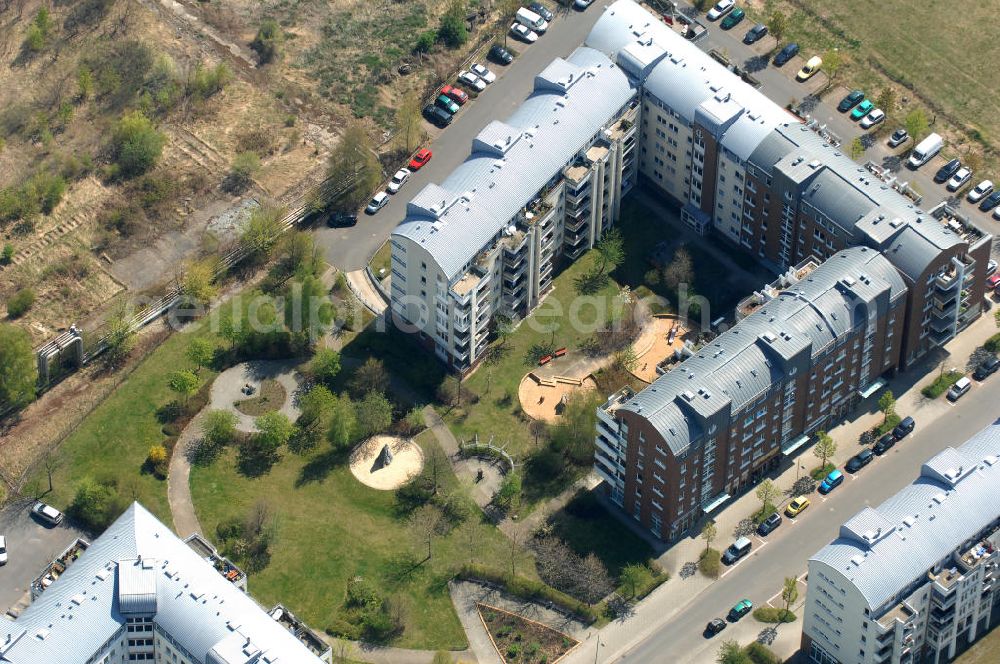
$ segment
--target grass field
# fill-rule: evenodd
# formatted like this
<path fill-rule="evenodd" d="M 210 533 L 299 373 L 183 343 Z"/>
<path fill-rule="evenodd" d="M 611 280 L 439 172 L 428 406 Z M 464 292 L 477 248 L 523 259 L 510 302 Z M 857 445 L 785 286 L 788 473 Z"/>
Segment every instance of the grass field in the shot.
<path fill-rule="evenodd" d="M 394 645 L 425 649 L 463 649 L 468 644 L 449 598 L 447 583 L 459 565 L 470 561 L 470 534 L 474 561 L 503 570 L 510 558 L 510 545 L 497 529 L 472 517 L 471 532 L 459 529 L 434 541 L 433 558 L 420 564 L 427 551 L 397 511 L 393 493 L 366 488 L 353 477 L 346 463 L 333 465 L 323 479 L 301 483 L 303 473 L 328 463 L 322 448 L 303 458 L 286 452 L 283 459 L 265 476 L 251 480 L 236 472 L 233 452 L 222 455 L 210 468 L 193 468 L 191 478 L 192 491 L 200 522 L 210 538 L 219 522 L 227 518 L 243 516 L 260 498 L 268 501 L 276 514 L 278 526 L 269 567 L 249 578 L 249 589 L 266 607 L 280 601 L 318 630 L 335 625 L 349 579 L 358 574 L 373 582 L 383 592 L 404 599 L 406 630 Z M 538 579 L 528 555 L 518 552 L 517 565 L 520 575 Z M 446 492 L 458 483 L 447 464 L 441 481 Z M 417 437 L 426 454 L 436 442 L 428 431 Z"/>

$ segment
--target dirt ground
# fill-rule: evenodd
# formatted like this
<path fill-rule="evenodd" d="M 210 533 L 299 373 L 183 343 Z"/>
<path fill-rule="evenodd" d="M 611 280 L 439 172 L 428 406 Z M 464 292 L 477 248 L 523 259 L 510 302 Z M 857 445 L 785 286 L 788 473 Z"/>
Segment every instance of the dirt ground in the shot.
<path fill-rule="evenodd" d="M 637 354 L 639 358 L 636 368 L 631 373 L 644 382 L 651 383 L 658 377 L 656 366 L 664 359 L 673 355 L 675 351 L 683 347 L 688 331 L 678 323 L 677 319 L 671 316 L 656 316 L 645 330 L 635 345 Z M 677 326 L 675 333 L 673 343 L 668 343 L 669 332 Z"/>
<path fill-rule="evenodd" d="M 411 440 L 390 436 L 376 436 L 361 444 L 352 454 L 350 467 L 352 473 L 361 483 L 378 490 L 393 490 L 402 486 L 420 473 L 424 464 L 423 454 L 419 446 Z M 376 463 L 382 450 L 387 444 L 392 454 L 392 460 L 386 467 Z"/>
<path fill-rule="evenodd" d="M 544 385 L 532 371 L 523 377 L 519 387 L 518 394 L 522 409 L 530 418 L 551 423 L 558 422 L 561 412 L 560 402 L 576 391 L 585 390 L 593 390 L 597 388 L 595 381 L 588 375 L 577 379 L 579 383 L 569 383 L 556 380 L 553 386 L 547 378 Z"/>

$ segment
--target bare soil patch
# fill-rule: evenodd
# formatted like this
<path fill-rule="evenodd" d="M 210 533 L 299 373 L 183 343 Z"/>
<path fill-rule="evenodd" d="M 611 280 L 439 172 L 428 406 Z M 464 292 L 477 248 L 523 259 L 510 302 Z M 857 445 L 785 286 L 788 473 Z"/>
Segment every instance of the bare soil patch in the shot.
<path fill-rule="evenodd" d="M 543 664 L 555 662 L 576 646 L 578 642 L 568 635 L 537 622 L 529 620 L 510 612 L 485 604 L 477 603 L 477 609 L 502 660 L 509 663 Z"/>
<path fill-rule="evenodd" d="M 279 410 L 284 404 L 287 398 L 286 392 L 283 386 L 275 380 L 266 379 L 261 382 L 259 389 L 253 397 L 235 403 L 234 407 L 243 414 L 253 417 L 257 417 L 273 411 Z"/>
<path fill-rule="evenodd" d="M 378 490 L 394 490 L 404 485 L 421 472 L 424 461 L 422 450 L 413 440 L 390 436 L 376 436 L 361 444 L 352 454 L 350 468 L 352 473 L 361 483 Z M 391 454 L 391 460 L 386 466 L 378 460 L 383 450 L 387 445 Z"/>

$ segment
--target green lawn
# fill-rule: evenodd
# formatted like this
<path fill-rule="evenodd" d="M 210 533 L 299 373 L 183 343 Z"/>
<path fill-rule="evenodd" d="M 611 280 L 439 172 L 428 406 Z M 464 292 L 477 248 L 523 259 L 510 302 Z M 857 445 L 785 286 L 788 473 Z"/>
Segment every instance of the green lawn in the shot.
<path fill-rule="evenodd" d="M 225 453 L 209 468 L 193 468 L 191 478 L 192 493 L 203 529 L 212 538 L 217 524 L 225 518 L 244 515 L 258 499 L 268 500 L 277 516 L 278 530 L 269 567 L 249 578 L 249 589 L 266 607 L 280 601 L 318 630 L 335 625 L 344 600 L 347 581 L 357 574 L 375 582 L 383 593 L 402 597 L 406 610 L 406 630 L 394 645 L 424 649 L 464 649 L 468 644 L 448 596 L 447 583 L 459 565 L 470 561 L 469 532 L 458 530 L 435 540 L 433 559 L 410 569 L 425 556 L 425 547 L 398 513 L 393 493 L 366 488 L 352 476 L 346 463 L 334 464 L 322 480 L 300 483 L 304 468 L 326 465 L 323 448 L 302 458 L 289 453 L 267 475 L 253 480 L 236 473 L 233 452 Z M 472 518 L 474 562 L 504 569 L 510 559 L 510 544 L 496 528 Z M 537 575 L 527 554 L 517 553 L 518 573 L 537 580 Z M 416 438 L 425 451 L 438 445 L 429 431 Z M 446 492 L 458 482 L 446 464 L 442 480 Z"/>
<path fill-rule="evenodd" d="M 381 278 L 388 275 L 391 265 L 391 244 L 387 241 L 380 246 L 368 264 L 377 279 Z M 384 273 L 380 273 L 380 270 L 384 270 Z"/>

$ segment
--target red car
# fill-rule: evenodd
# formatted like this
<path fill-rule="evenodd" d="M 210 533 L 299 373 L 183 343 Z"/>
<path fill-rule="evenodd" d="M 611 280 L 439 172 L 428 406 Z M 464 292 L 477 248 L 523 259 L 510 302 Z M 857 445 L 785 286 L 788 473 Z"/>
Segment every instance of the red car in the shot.
<path fill-rule="evenodd" d="M 418 170 L 428 162 L 429 162 L 432 156 L 432 151 L 426 148 L 422 148 L 417 151 L 408 164 L 408 168 L 412 171 Z"/>
<path fill-rule="evenodd" d="M 1000 284 L 1000 274 L 993 274 L 987 281 L 987 289 L 989 290 L 996 289 Z"/>
<path fill-rule="evenodd" d="M 448 85 L 444 85 L 440 91 L 440 93 L 450 98 L 459 105 L 463 105 L 468 101 L 469 97 L 467 93 L 463 90 L 454 86 Z"/>

